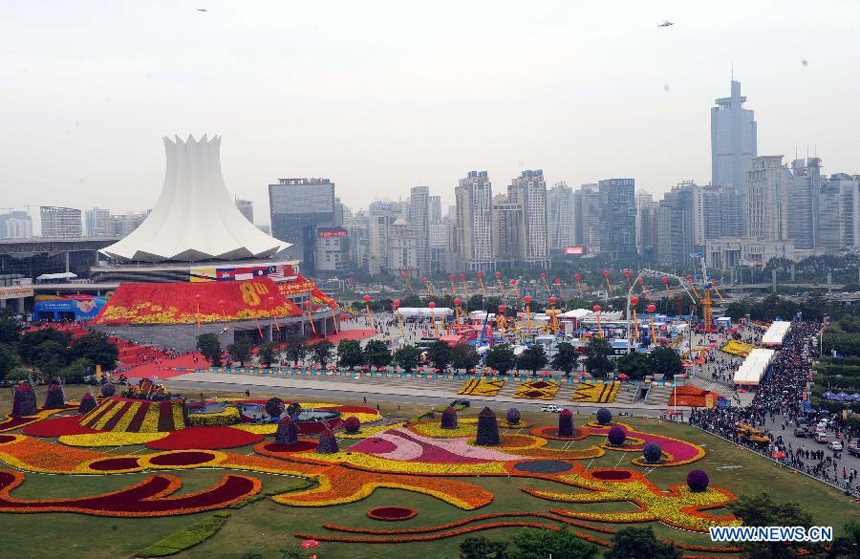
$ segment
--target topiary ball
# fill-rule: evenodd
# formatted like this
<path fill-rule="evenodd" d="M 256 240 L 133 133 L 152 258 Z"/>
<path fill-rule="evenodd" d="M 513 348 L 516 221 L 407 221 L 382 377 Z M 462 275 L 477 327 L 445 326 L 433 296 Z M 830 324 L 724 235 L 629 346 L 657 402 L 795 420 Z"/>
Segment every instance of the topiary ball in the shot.
<path fill-rule="evenodd" d="M 626 438 L 626 434 L 623 428 L 617 425 L 610 428 L 608 435 L 608 440 L 610 445 L 615 446 L 622 446 Z"/>
<path fill-rule="evenodd" d="M 92 394 L 86 392 L 81 399 L 78 410 L 79 414 L 85 414 L 95 408 L 97 404 L 95 399 Z"/>
<path fill-rule="evenodd" d="M 294 420 L 288 416 L 284 416 L 278 423 L 275 439 L 277 444 L 286 445 L 290 445 L 295 444 L 298 440 L 298 428 Z"/>
<path fill-rule="evenodd" d="M 277 418 L 281 416 L 285 409 L 285 405 L 282 399 L 275 397 L 273 397 L 266 401 L 265 407 L 266 413 L 273 418 Z"/>
<path fill-rule="evenodd" d="M 301 406 L 298 402 L 294 402 L 288 405 L 286 410 L 288 415 L 294 419 L 297 419 L 300 414 L 302 410 Z"/>
<path fill-rule="evenodd" d="M 564 437 L 574 437 L 574 428 L 573 413 L 568 409 L 564 409 L 559 415 L 557 436 Z"/>
<path fill-rule="evenodd" d="M 487 446 L 496 446 L 500 444 L 500 440 L 496 415 L 490 408 L 486 407 L 478 414 L 478 425 L 477 430 L 476 445 Z"/>
<path fill-rule="evenodd" d="M 521 419 L 521 415 L 520 411 L 516 408 L 510 408 L 506 413 L 506 419 L 507 423 L 511 425 L 518 425 Z"/>
<path fill-rule="evenodd" d="M 687 476 L 687 484 L 690 490 L 694 492 L 698 492 L 705 491 L 709 484 L 709 477 L 704 471 L 696 469 L 689 472 Z"/>
<path fill-rule="evenodd" d="M 108 383 L 102 384 L 100 390 L 102 397 L 108 397 L 113 396 L 116 392 L 116 386 L 109 382 Z"/>
<path fill-rule="evenodd" d="M 659 444 L 653 443 L 647 443 L 643 449 L 643 454 L 646 462 L 653 464 L 660 463 L 662 456 L 662 450 Z"/>
<path fill-rule="evenodd" d="M 456 413 L 454 409 L 449 406 L 442 412 L 440 424 L 440 428 L 445 429 L 456 429 L 458 426 L 458 422 Z"/>
<path fill-rule="evenodd" d="M 339 452 L 339 449 L 337 441 L 334 435 L 331 431 L 324 431 L 320 436 L 316 451 L 317 453 L 326 454 L 331 454 Z"/>
<path fill-rule="evenodd" d="M 28 383 L 22 382 L 15 387 L 12 412 L 12 416 L 31 416 L 37 414 L 36 396 L 32 386 Z"/>
<path fill-rule="evenodd" d="M 606 408 L 600 408 L 596 415 L 597 420 L 600 425 L 610 425 L 612 418 L 612 413 Z"/>
<path fill-rule="evenodd" d="M 65 407 L 63 388 L 58 384 L 54 383 L 49 386 L 46 394 L 45 409 L 61 409 Z"/>
<path fill-rule="evenodd" d="M 344 422 L 344 428 L 346 432 L 351 434 L 358 433 L 361 427 L 361 423 L 359 419 L 354 416 L 349 416 Z"/>

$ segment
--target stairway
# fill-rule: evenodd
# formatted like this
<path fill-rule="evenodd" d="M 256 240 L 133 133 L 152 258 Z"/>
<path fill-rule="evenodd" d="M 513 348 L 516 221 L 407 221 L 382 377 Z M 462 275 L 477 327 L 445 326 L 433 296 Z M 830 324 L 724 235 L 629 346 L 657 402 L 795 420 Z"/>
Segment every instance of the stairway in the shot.
<path fill-rule="evenodd" d="M 639 389 L 639 382 L 634 383 L 623 383 L 619 388 L 614 401 L 614 405 L 631 405 L 634 403 L 636 395 Z"/>
<path fill-rule="evenodd" d="M 672 386 L 656 385 L 651 382 L 651 386 L 647 394 L 643 403 L 651 405 L 664 406 L 668 405 L 669 398 L 672 392 Z"/>

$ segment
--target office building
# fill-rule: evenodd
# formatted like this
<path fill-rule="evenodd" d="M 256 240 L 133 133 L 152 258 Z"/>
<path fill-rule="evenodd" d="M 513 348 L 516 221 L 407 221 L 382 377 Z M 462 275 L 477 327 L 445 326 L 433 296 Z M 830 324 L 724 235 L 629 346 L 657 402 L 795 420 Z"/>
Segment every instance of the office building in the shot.
<path fill-rule="evenodd" d="M 547 191 L 547 240 L 549 252 L 558 251 L 563 252 L 566 247 L 576 245 L 575 232 L 575 207 L 573 190 L 563 182 L 559 182 Z"/>
<path fill-rule="evenodd" d="M 818 245 L 818 238 L 819 198 L 822 186 L 821 167 L 821 160 L 817 158 L 810 158 L 805 161 L 798 158 L 792 162 L 791 174 L 788 181 L 788 236 L 794 241 L 795 249 L 815 249 Z"/>
<path fill-rule="evenodd" d="M 701 199 L 699 188 L 690 183 L 681 183 L 665 194 L 659 205 L 657 212 L 657 258 L 661 264 L 669 266 L 684 266 L 689 264 L 696 245 L 696 198 Z"/>
<path fill-rule="evenodd" d="M 436 195 L 436 196 L 429 196 L 430 218 L 430 224 L 441 223 L 443 217 L 442 215 L 441 196 Z"/>
<path fill-rule="evenodd" d="M 54 206 L 40 206 L 41 230 L 41 236 L 47 238 L 78 238 L 83 236 L 81 211 L 78 209 Z"/>
<path fill-rule="evenodd" d="M 757 157 L 757 126 L 754 116 L 754 111 L 742 107 L 747 98 L 741 95 L 741 83 L 732 79 L 730 97 L 715 99 L 716 106 L 711 109 L 712 186 L 733 186 L 744 196 L 746 172 L 750 170 L 752 158 Z"/>
<path fill-rule="evenodd" d="M 751 168 L 747 173 L 747 191 L 746 212 L 748 237 L 770 240 L 785 240 L 789 239 L 788 230 L 788 184 L 791 172 L 782 164 L 783 155 L 756 157 L 752 159 Z"/>
<path fill-rule="evenodd" d="M 549 266 L 549 259 L 547 241 L 547 192 L 546 185 L 542 170 L 525 170 L 508 186 L 508 202 L 520 204 L 523 213 L 521 228 L 521 247 L 520 259 L 524 265 L 545 268 Z"/>
<path fill-rule="evenodd" d="M 382 201 L 373 201 L 368 208 L 368 236 L 369 240 L 368 261 L 368 271 L 372 276 L 385 272 L 398 274 L 402 271 L 411 271 L 394 267 L 393 263 L 389 261 L 391 250 L 390 240 L 391 236 L 391 229 L 395 222 L 401 219 L 405 220 L 406 208 L 402 202 Z"/>
<path fill-rule="evenodd" d="M 460 263 L 469 271 L 483 270 L 487 271 L 495 269 L 495 262 L 492 244 L 492 187 L 487 171 L 470 171 L 465 178 L 461 179 L 455 190 L 457 238 Z"/>
<path fill-rule="evenodd" d="M 504 194 L 494 196 L 493 203 L 493 250 L 498 268 L 511 268 L 520 266 L 522 256 L 524 212 L 520 203 L 516 202 L 510 202 Z"/>
<path fill-rule="evenodd" d="M 648 260 L 656 259 L 658 243 L 657 234 L 657 216 L 659 204 L 653 200 L 653 196 L 641 190 L 637 195 L 637 250 L 642 257 Z"/>
<path fill-rule="evenodd" d="M 597 184 L 583 184 L 574 194 L 575 230 L 576 245 L 583 246 L 585 251 L 595 254 L 600 252 L 600 224 L 601 220 L 600 211 L 600 202 Z"/>
<path fill-rule="evenodd" d="M 343 227 L 316 227 L 315 257 L 316 273 L 334 273 L 346 271 L 348 267 L 349 247 L 349 234 L 347 229 Z"/>
<path fill-rule="evenodd" d="M 416 186 L 411 189 L 408 210 L 408 222 L 417 243 L 417 268 L 409 271 L 413 275 L 428 275 L 430 268 L 430 259 L 429 242 L 431 218 L 429 188 L 425 186 Z"/>
<path fill-rule="evenodd" d="M 778 258 L 795 260 L 795 252 L 792 240 L 770 240 L 747 237 L 739 238 L 724 238 L 706 241 L 705 254 L 705 263 L 708 268 L 729 271 L 740 266 L 762 269 L 771 259 Z"/>
<path fill-rule="evenodd" d="M 828 253 L 833 253 L 860 248 L 860 176 L 843 173 L 834 173 L 822 185 L 819 196 L 818 239 L 819 247 Z"/>
<path fill-rule="evenodd" d="M 17 239 L 29 239 L 33 237 L 32 219 L 28 213 L 24 211 L 12 211 L 8 213 L 0 214 L 0 238 Z"/>
<path fill-rule="evenodd" d="M 130 234 L 140 226 L 151 212 L 147 211 L 142 213 L 133 213 L 118 215 L 110 215 L 107 222 L 107 235 L 115 237 L 124 237 Z"/>
<path fill-rule="evenodd" d="M 254 218 L 253 201 L 241 199 L 235 198 L 235 205 L 242 215 L 246 217 L 249 222 L 254 223 Z"/>
<path fill-rule="evenodd" d="M 109 209 L 95 208 L 84 210 L 84 229 L 87 237 L 101 237 L 112 236 L 109 228 L 110 214 Z"/>
<path fill-rule="evenodd" d="M 269 198 L 271 217 L 272 235 L 278 239 L 292 244 L 284 253 L 285 258 L 303 260 L 303 269 L 309 274 L 314 274 L 314 260 L 316 235 L 315 228 L 320 227 L 329 227 L 334 225 L 335 184 L 326 178 L 278 178 L 278 183 L 269 185 Z"/>
<path fill-rule="evenodd" d="M 636 221 L 635 180 L 628 178 L 600 180 L 598 184 L 598 190 L 600 210 L 600 252 L 607 254 L 614 259 L 630 258 L 636 256 L 636 242 L 635 225 Z"/>
<path fill-rule="evenodd" d="M 419 246 L 420 244 L 416 232 L 409 224 L 406 220 L 401 217 L 392 223 L 389 232 L 389 245 L 388 264 L 391 272 L 398 270 L 405 271 L 413 276 L 415 271 L 419 268 Z"/>

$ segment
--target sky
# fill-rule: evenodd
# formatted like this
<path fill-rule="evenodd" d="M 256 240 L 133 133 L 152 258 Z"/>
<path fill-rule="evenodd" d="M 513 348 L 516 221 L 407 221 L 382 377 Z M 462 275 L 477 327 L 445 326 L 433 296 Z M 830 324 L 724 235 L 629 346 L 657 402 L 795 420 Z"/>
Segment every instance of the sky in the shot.
<path fill-rule="evenodd" d="M 221 135 L 224 177 L 233 195 L 254 200 L 257 223 L 268 223 L 267 185 L 280 177 L 328 177 L 336 183 L 336 194 L 354 210 L 374 200 L 406 198 L 410 186 L 424 184 L 451 205 L 455 184 L 471 170 L 487 170 L 498 193 L 524 169 L 543 169 L 549 185 L 561 180 L 572 186 L 613 177 L 634 177 L 638 186 L 659 196 L 681 180 L 710 181 L 710 108 L 717 97 L 728 96 L 732 69 L 757 117 L 759 154 L 819 154 L 826 172 L 860 173 L 860 43 L 858 2 L 732 1 L 704 2 L 443 0 L 416 2 L 370 0 L 305 2 L 192 0 L 132 2 L 2 0 L 0 16 L 0 208 L 48 205 L 110 208 L 115 214 L 152 208 L 160 191 L 164 170 L 163 135 Z M 656 26 L 665 19 L 676 23 L 670 28 Z"/>

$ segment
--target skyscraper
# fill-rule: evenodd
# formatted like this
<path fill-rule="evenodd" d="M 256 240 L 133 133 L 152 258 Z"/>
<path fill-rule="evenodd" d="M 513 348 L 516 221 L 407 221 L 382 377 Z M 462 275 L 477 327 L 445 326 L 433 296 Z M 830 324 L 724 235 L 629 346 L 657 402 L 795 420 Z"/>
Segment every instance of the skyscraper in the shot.
<path fill-rule="evenodd" d="M 95 208 L 84 210 L 84 229 L 87 237 L 102 237 L 110 235 L 109 229 L 110 213 L 109 209 Z"/>
<path fill-rule="evenodd" d="M 524 170 L 520 176 L 514 179 L 508 189 L 508 202 L 521 204 L 523 216 L 521 228 L 521 261 L 528 266 L 537 266 L 545 268 L 549 265 L 547 242 L 547 195 L 546 184 L 542 170 Z"/>
<path fill-rule="evenodd" d="M 523 212 L 521 203 L 512 202 L 502 193 L 493 198 L 493 252 L 496 258 L 498 267 L 503 268 L 518 267 L 522 257 Z"/>
<path fill-rule="evenodd" d="M 52 206 L 43 206 L 40 208 L 41 228 L 41 236 L 49 238 L 74 238 L 83 236 L 81 213 L 80 209 Z"/>
<path fill-rule="evenodd" d="M 689 263 L 696 244 L 696 206 L 697 198 L 701 200 L 700 188 L 691 183 L 681 183 L 665 194 L 659 205 L 657 216 L 657 234 L 658 238 L 657 255 L 661 264 L 681 266 Z"/>
<path fill-rule="evenodd" d="M 429 237 L 430 233 L 430 205 L 429 186 L 416 186 L 411 189 L 408 211 L 408 222 L 415 240 L 417 269 L 406 270 L 413 274 L 424 275 L 429 274 L 430 266 Z M 408 258 L 404 258 L 403 262 L 410 262 Z"/>
<path fill-rule="evenodd" d="M 647 259 L 654 259 L 657 255 L 657 215 L 659 203 L 653 201 L 653 196 L 649 193 L 641 191 L 637 195 L 637 249 L 642 256 Z"/>
<path fill-rule="evenodd" d="M 335 184 L 326 178 L 278 178 L 278 183 L 269 185 L 269 195 L 272 229 L 272 235 L 278 239 L 293 244 L 285 251 L 286 257 L 303 260 L 303 266 L 310 274 L 314 274 L 315 228 L 319 226 L 334 226 L 334 216 Z"/>
<path fill-rule="evenodd" d="M 787 168 L 782 164 L 783 155 L 777 156 L 764 156 L 752 158 L 751 168 L 747 173 L 747 233 L 751 237 L 767 240 L 785 240 L 789 239 L 788 230 L 788 182 L 791 175 Z"/>
<path fill-rule="evenodd" d="M 600 209 L 600 252 L 610 254 L 612 259 L 636 257 L 636 238 L 635 231 L 636 215 L 635 192 L 635 180 L 628 178 L 622 179 L 608 179 L 599 181 L 598 186 Z"/>
<path fill-rule="evenodd" d="M 30 239 L 33 235 L 32 220 L 29 214 L 24 211 L 11 211 L 10 213 L 0 214 L 0 238 L 23 239 Z"/>
<path fill-rule="evenodd" d="M 792 162 L 791 175 L 788 182 L 788 236 L 793 240 L 796 249 L 815 249 L 818 245 L 818 232 L 819 200 L 822 184 L 820 158 L 810 158 L 805 161 L 798 159 Z"/>
<path fill-rule="evenodd" d="M 249 200 L 235 198 L 235 205 L 239 210 L 246 218 L 249 222 L 254 223 L 254 219 L 253 202 Z"/>
<path fill-rule="evenodd" d="M 558 182 L 547 193 L 547 239 L 549 251 L 563 251 L 565 247 L 575 245 L 574 195 L 572 189 L 563 182 Z"/>
<path fill-rule="evenodd" d="M 574 194 L 575 230 L 576 245 L 581 245 L 590 253 L 599 253 L 601 249 L 600 242 L 600 219 L 600 203 L 597 184 L 583 184 Z"/>
<path fill-rule="evenodd" d="M 843 173 L 834 173 L 823 183 L 819 198 L 819 208 L 818 231 L 819 246 L 828 252 L 838 252 L 842 250 L 850 250 L 860 247 L 860 176 L 854 176 Z"/>
<path fill-rule="evenodd" d="M 711 108 L 711 129 L 712 175 L 711 184 L 719 186 L 733 186 L 744 195 L 745 173 L 750 169 L 752 158 L 757 156 L 757 127 L 753 111 L 742 107 L 747 98 L 741 95 L 741 82 L 731 80 L 731 96 L 715 99 L 716 107 Z"/>
<path fill-rule="evenodd" d="M 436 195 L 436 196 L 429 196 L 430 216 L 430 223 L 432 224 L 441 223 L 442 219 L 442 215 L 441 196 Z"/>
<path fill-rule="evenodd" d="M 487 171 L 470 171 L 465 178 L 461 179 L 455 189 L 457 224 L 457 240 L 461 264 L 465 266 L 467 270 L 482 270 L 487 271 L 495 268 L 495 262 L 492 244 L 492 188 Z"/>

